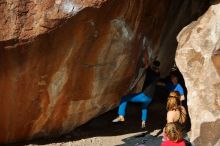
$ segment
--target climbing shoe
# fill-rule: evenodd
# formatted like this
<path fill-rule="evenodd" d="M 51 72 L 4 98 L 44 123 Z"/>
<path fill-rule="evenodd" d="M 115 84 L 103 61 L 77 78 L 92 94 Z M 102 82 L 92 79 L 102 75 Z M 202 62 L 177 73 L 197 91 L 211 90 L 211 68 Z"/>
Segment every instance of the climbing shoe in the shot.
<path fill-rule="evenodd" d="M 141 128 L 144 129 L 146 128 L 146 122 L 144 121 L 142 121 Z"/>
<path fill-rule="evenodd" d="M 123 116 L 118 116 L 117 118 L 112 121 L 113 122 L 115 123 L 120 122 L 124 122 L 125 120 Z"/>

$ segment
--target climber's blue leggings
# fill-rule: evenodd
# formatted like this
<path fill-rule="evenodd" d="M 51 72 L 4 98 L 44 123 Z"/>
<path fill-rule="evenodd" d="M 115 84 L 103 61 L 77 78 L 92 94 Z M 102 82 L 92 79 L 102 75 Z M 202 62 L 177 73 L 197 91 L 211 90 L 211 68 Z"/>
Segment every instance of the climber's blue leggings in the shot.
<path fill-rule="evenodd" d="M 118 115 L 125 116 L 125 113 L 127 102 L 138 102 L 142 103 L 142 121 L 146 121 L 147 119 L 147 107 L 152 100 L 152 98 L 148 96 L 147 96 L 142 92 L 140 93 L 134 94 L 130 94 L 122 97 L 119 108 L 118 113 Z"/>

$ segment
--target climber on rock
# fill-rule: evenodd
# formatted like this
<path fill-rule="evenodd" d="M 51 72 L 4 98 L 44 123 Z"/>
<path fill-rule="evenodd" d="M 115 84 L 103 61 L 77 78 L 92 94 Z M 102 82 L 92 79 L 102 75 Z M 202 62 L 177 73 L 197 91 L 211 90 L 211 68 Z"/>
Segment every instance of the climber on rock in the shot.
<path fill-rule="evenodd" d="M 160 63 L 158 60 L 156 60 L 151 63 L 153 64 L 149 66 L 146 70 L 146 77 L 144 85 L 144 88 L 142 92 L 134 94 L 130 94 L 122 97 L 118 111 L 118 117 L 111 122 L 124 122 L 125 120 L 124 115 L 125 117 L 125 113 L 127 102 L 135 102 L 142 103 L 142 122 L 141 127 L 144 128 L 146 127 L 147 113 L 147 108 L 149 104 L 152 100 L 154 93 L 156 84 L 159 79 L 160 75 L 159 69 Z"/>
<path fill-rule="evenodd" d="M 181 102 L 185 100 L 184 91 L 184 90 L 180 83 L 179 82 L 179 78 L 177 70 L 173 70 L 170 72 L 169 79 L 170 80 L 166 81 L 161 82 L 161 81 L 157 83 L 157 85 L 164 86 L 165 86 L 168 91 L 168 92 L 177 91 L 180 93 L 180 100 Z"/>
<path fill-rule="evenodd" d="M 185 100 L 184 91 L 183 87 L 180 85 L 178 76 L 176 72 L 171 72 L 171 77 L 170 75 L 171 83 L 168 83 L 168 86 L 167 84 L 169 91 L 178 91 L 180 94 L 180 101 L 181 101 Z"/>

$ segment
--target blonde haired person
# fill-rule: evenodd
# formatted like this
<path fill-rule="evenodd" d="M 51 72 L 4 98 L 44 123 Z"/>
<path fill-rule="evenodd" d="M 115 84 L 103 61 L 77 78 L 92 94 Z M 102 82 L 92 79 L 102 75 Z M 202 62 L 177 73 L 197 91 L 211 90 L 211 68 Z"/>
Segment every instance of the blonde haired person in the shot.
<path fill-rule="evenodd" d="M 174 91 L 170 92 L 167 103 L 167 123 L 179 123 L 180 126 L 181 124 L 181 129 L 185 136 L 185 129 L 184 131 L 186 119 L 186 114 L 187 114 L 185 109 L 181 104 L 180 97 L 181 99 L 179 92 L 177 91 Z M 167 140 L 167 138 L 165 132 L 165 128 L 163 131 L 163 141 L 166 140 Z"/>
<path fill-rule="evenodd" d="M 184 125 L 186 121 L 186 110 L 181 104 L 180 97 L 181 99 L 179 92 L 177 91 L 172 91 L 174 92 L 170 92 L 167 103 L 167 123 L 174 122 L 178 122 L 182 125 Z"/>
<path fill-rule="evenodd" d="M 186 146 L 186 145 L 183 139 L 183 135 L 182 132 L 181 127 L 178 122 L 170 122 L 172 123 L 167 123 L 164 129 L 164 132 L 167 138 L 167 140 L 163 142 L 162 142 L 161 146 Z"/>

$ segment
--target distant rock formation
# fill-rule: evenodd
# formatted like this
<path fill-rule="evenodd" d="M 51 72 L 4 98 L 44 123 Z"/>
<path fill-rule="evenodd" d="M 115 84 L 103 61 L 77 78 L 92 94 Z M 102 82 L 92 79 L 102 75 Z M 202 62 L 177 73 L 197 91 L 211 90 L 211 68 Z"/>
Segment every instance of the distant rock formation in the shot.
<path fill-rule="evenodd" d="M 182 30 L 178 36 L 178 47 L 176 56 L 176 60 L 177 64 L 183 75 L 185 79 L 186 85 L 188 89 L 188 105 L 191 118 L 192 128 L 191 134 L 190 136 L 192 141 L 198 146 L 220 146 L 220 4 L 217 4 L 210 7 L 208 11 L 196 21 L 193 22 Z"/>

